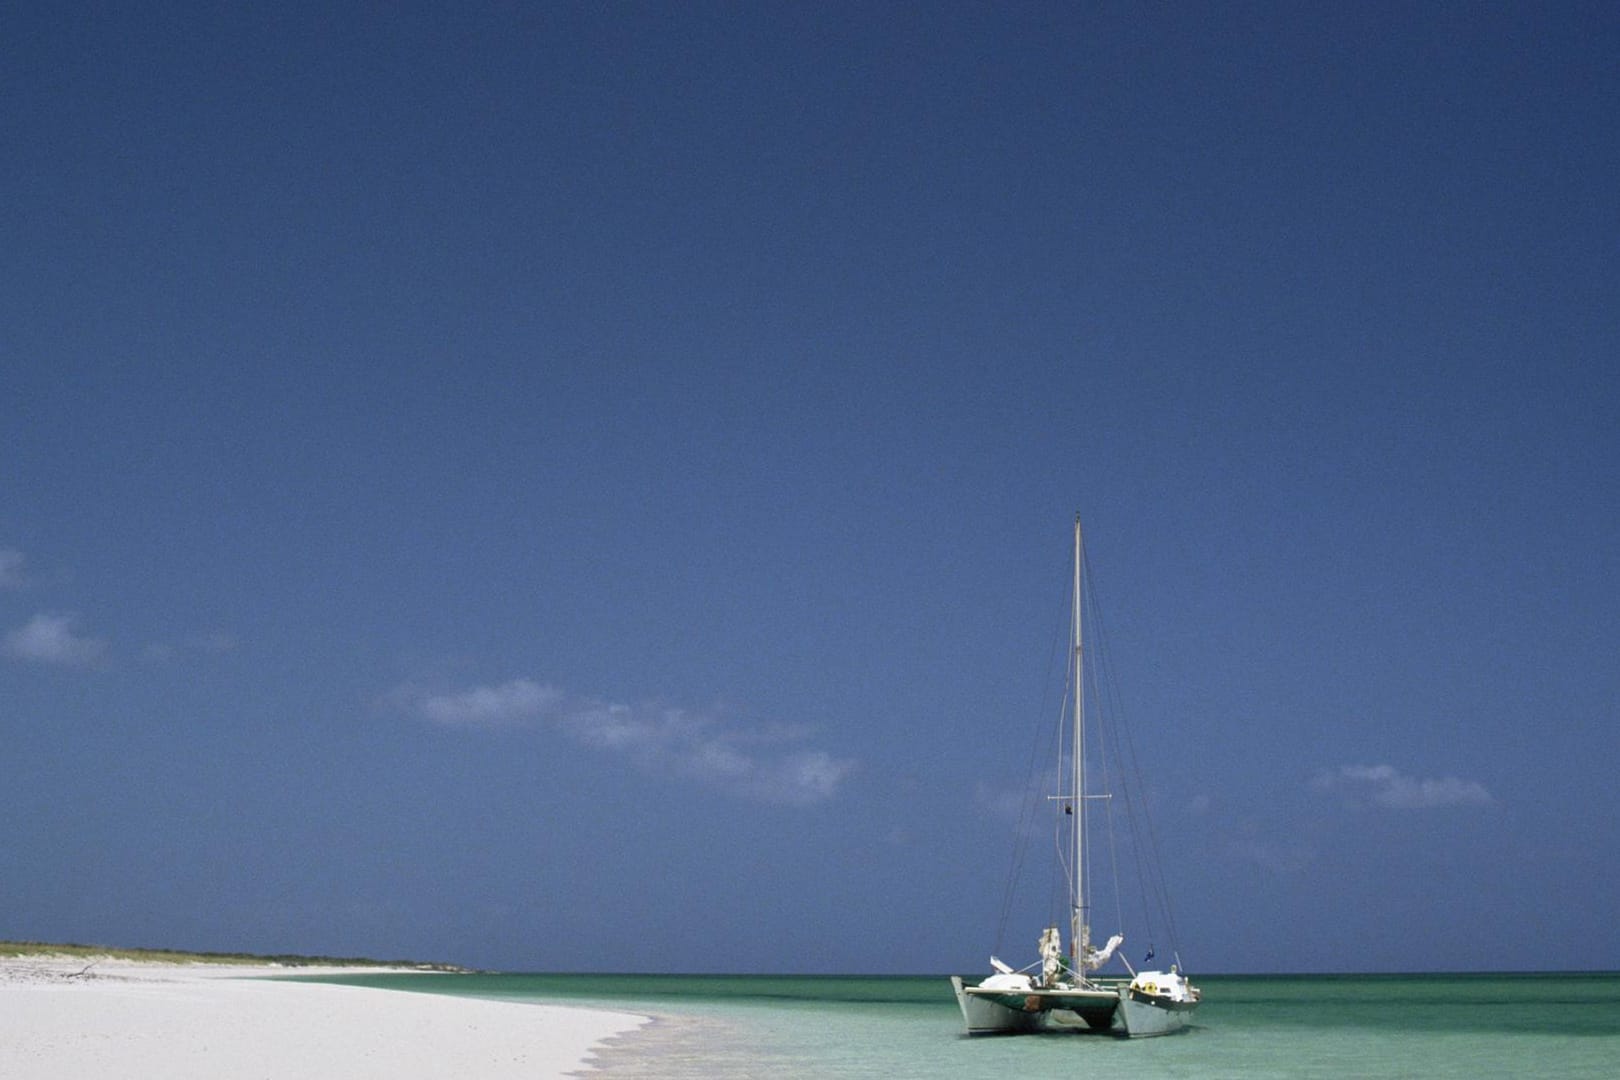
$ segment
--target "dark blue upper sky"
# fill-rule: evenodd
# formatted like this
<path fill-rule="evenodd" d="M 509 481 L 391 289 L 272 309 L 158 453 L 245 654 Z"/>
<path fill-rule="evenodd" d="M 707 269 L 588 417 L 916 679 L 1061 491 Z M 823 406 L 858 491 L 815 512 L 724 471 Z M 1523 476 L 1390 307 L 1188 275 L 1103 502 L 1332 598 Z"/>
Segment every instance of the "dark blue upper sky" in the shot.
<path fill-rule="evenodd" d="M 1013 826 L 1002 814 L 1046 709 L 1052 640 L 1063 631 L 1070 518 L 1081 510 L 1175 894 L 1184 960 L 1199 971 L 1620 967 L 1616 895 L 1620 458 L 1620 19 L 1610 5 L 983 4 L 39 5 L 12 13 L 0 49 L 0 268 L 0 734 L 8 751 L 0 794 L 0 936 L 207 948 L 409 955 L 509 968 L 934 971 L 981 968 L 995 932 Z"/>

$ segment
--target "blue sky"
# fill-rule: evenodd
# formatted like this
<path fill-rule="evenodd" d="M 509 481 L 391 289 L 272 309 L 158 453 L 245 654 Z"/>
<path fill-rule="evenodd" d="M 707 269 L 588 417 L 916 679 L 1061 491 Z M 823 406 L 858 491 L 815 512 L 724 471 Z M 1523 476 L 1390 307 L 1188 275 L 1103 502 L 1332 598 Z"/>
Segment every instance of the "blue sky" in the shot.
<path fill-rule="evenodd" d="M 1616 622 L 1620 622 L 1620 383 L 1619 20 L 1606 5 L 459 5 L 36 7 L 7 20 L 0 315 L 0 815 L 0 936 L 217 949 L 410 956 L 513 969 L 979 971 L 993 942 L 1014 825 L 1002 814 L 1051 699 L 1050 650 L 1063 629 L 1070 521 L 1081 510 L 1177 906 L 1183 957 L 1196 971 L 1617 968 Z"/>

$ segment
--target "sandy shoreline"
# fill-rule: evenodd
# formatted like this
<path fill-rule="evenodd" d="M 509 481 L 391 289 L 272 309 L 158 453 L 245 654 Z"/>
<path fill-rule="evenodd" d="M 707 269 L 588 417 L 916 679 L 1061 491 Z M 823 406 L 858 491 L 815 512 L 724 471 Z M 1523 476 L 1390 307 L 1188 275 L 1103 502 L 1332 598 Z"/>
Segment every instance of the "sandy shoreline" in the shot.
<path fill-rule="evenodd" d="M 207 964 L 164 964 L 76 958 L 25 957 L 0 959 L 0 1076 L 12 1080 L 131 1078 L 369 1078 L 407 1080 L 454 1077 L 503 1078 L 561 1077 L 588 1074 L 592 1049 L 606 1039 L 635 1030 L 648 1021 L 644 1016 L 561 1006 L 502 1002 L 272 979 L 274 974 L 358 973 L 356 969 L 280 968 Z"/>

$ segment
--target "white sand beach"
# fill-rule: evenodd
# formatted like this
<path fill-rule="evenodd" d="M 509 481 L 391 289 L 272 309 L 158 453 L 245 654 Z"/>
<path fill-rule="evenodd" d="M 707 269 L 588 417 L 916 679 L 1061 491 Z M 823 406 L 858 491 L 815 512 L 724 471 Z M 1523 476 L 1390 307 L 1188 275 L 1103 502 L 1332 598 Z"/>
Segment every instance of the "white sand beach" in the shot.
<path fill-rule="evenodd" d="M 0 959 L 0 1076 L 12 1080 L 41 1080 L 160 1077 L 169 1080 L 322 1078 L 326 1080 L 557 1077 L 588 1075 L 592 1048 L 606 1039 L 637 1029 L 646 1017 L 560 1006 L 502 1002 L 270 979 L 276 968 L 206 964 L 168 964 L 75 958 L 28 957 Z M 298 974 L 319 974 L 321 969 L 299 968 Z"/>

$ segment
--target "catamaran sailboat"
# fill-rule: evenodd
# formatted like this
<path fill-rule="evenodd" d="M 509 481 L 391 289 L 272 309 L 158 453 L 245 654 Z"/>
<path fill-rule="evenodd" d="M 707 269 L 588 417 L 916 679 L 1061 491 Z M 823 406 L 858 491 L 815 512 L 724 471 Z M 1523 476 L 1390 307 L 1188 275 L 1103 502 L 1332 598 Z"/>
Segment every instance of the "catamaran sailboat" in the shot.
<path fill-rule="evenodd" d="M 1070 692 L 1064 708 L 1071 736 L 1063 774 L 1069 792 L 1051 798 L 1052 805 L 1062 808 L 1067 831 L 1069 922 L 1067 944 L 1059 927 L 1050 925 L 1040 934 L 1037 960 L 1020 971 L 992 956 L 993 974 L 975 983 L 958 976 L 951 979 L 969 1035 L 1050 1031 L 1075 1031 L 1138 1037 L 1167 1034 L 1185 1028 L 1202 996 L 1180 970 L 1179 959 L 1167 970 L 1133 970 L 1120 950 L 1124 936 L 1114 933 L 1100 949 L 1092 943 L 1086 886 L 1087 800 L 1108 799 L 1108 794 L 1087 794 L 1084 671 L 1082 639 L 1082 568 L 1084 564 L 1080 522 L 1077 516 L 1074 531 L 1074 565 Z M 1116 957 L 1129 975 L 1112 977 L 1095 975 Z"/>

